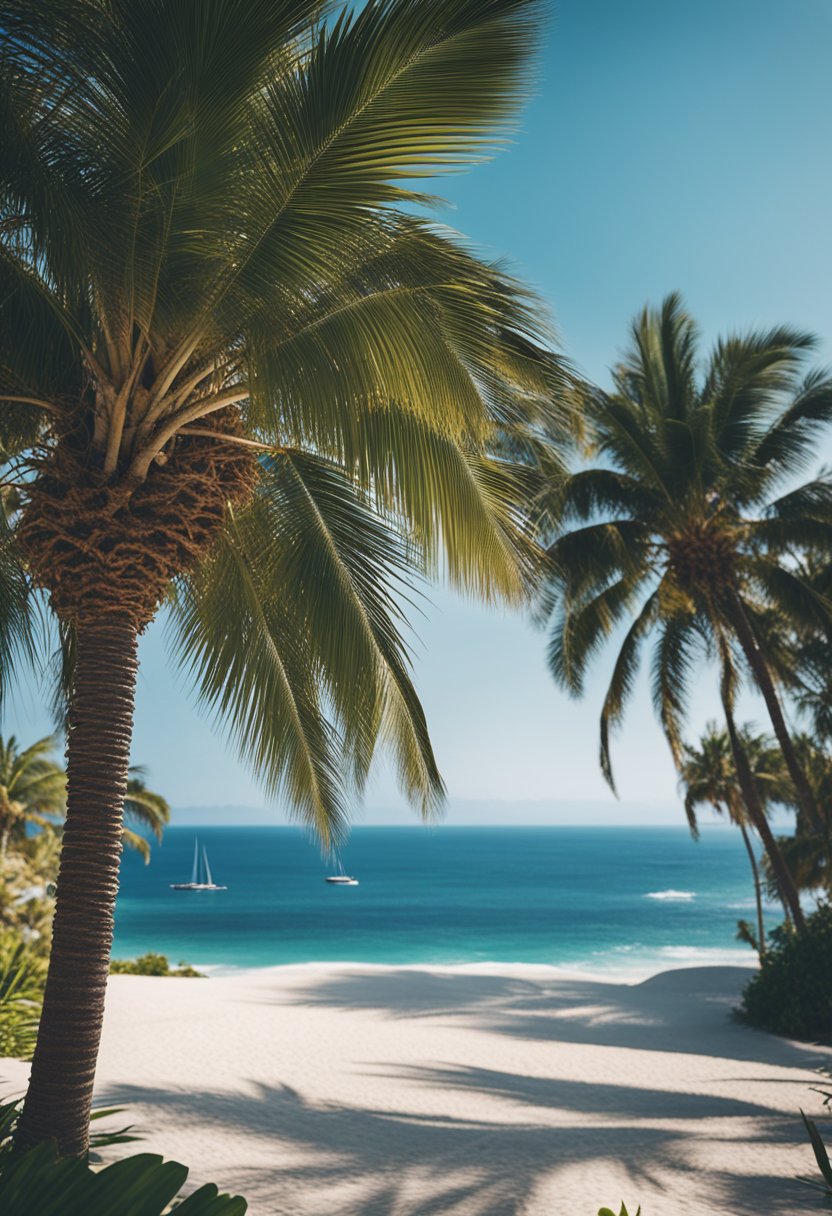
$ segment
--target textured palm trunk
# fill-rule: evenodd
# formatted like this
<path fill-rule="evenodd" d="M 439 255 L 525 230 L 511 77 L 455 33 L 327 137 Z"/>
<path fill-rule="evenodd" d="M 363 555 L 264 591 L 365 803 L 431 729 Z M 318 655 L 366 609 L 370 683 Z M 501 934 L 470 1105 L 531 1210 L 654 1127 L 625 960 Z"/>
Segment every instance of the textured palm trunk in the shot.
<path fill-rule="evenodd" d="M 740 787 L 749 818 L 760 838 L 770 861 L 781 893 L 788 907 L 797 930 L 801 932 L 806 925 L 797 889 L 778 844 L 772 832 L 755 787 L 753 776 L 747 756 L 741 742 L 733 716 L 733 709 L 723 687 L 723 708 L 734 760 Z"/>
<path fill-rule="evenodd" d="M 796 792 L 799 804 L 810 822 L 819 830 L 823 828 L 812 791 L 795 749 L 768 666 L 760 650 L 744 608 L 738 596 L 733 594 L 729 608 L 732 625 L 765 702 L 771 722 Z"/>
<path fill-rule="evenodd" d="M 739 826 L 752 870 L 755 894 L 758 941 L 758 953 L 761 959 L 765 956 L 766 949 L 762 897 L 759 871 L 753 847 L 746 828 L 744 824 L 740 821 Z"/>
<path fill-rule="evenodd" d="M 77 626 L 77 651 L 67 751 L 67 813 L 62 846 L 51 954 L 42 1015 L 30 1082 L 17 1134 L 19 1147 L 47 1140 L 55 1142 L 61 1155 L 82 1156 L 87 1152 L 91 1103 L 108 976 L 122 840 L 122 808 L 127 783 L 137 667 L 137 633 L 133 621 L 114 615 Z"/>

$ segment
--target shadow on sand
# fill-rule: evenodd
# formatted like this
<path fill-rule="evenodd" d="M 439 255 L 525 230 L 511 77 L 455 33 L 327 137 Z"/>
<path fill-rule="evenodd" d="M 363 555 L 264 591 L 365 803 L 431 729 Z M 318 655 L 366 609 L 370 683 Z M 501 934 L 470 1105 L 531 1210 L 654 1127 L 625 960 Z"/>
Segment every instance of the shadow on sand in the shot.
<path fill-rule="evenodd" d="M 603 1084 L 543 1078 L 505 1070 L 445 1063 L 418 1066 L 379 1061 L 364 1071 L 402 1081 L 401 1093 L 418 1086 L 491 1097 L 487 1118 L 437 1116 L 406 1109 L 352 1108 L 332 1102 L 312 1103 L 293 1089 L 251 1080 L 246 1092 L 157 1092 L 137 1086 L 112 1088 L 101 1096 L 109 1102 L 157 1108 L 167 1120 L 244 1133 L 252 1147 L 252 1161 L 274 1160 L 222 1177 L 253 1199 L 253 1216 L 325 1212 L 338 1216 L 513 1216 L 539 1210 L 541 1185 L 556 1199 L 558 1167 L 623 1167 L 637 1199 L 648 1186 L 665 1197 L 662 1206 L 645 1216 L 670 1216 L 690 1212 L 750 1216 L 766 1211 L 786 1216 L 816 1210 L 812 1194 L 790 1179 L 761 1172 L 750 1179 L 719 1171 L 701 1175 L 701 1206 L 677 1206 L 673 1182 L 696 1173 L 686 1151 L 702 1117 L 722 1119 L 719 1142 L 747 1147 L 750 1123 L 764 1163 L 767 1146 L 804 1143 L 799 1118 L 760 1102 L 620 1084 L 612 1076 Z M 754 1032 L 730 1020 L 746 970 L 707 968 L 665 974 L 635 986 L 581 980 L 531 983 L 518 978 L 464 973 L 342 971 L 318 977 L 302 990 L 263 990 L 262 1001 L 376 1011 L 395 1018 L 434 1018 L 460 1026 L 527 1039 L 706 1055 L 730 1061 L 759 1063 L 763 1072 L 753 1080 L 784 1081 L 764 1074 L 766 1067 L 816 1068 L 830 1053 Z M 323 1198 L 331 1186 L 338 1199 L 328 1207 Z M 560 1216 L 560 1205 L 545 1208 Z"/>

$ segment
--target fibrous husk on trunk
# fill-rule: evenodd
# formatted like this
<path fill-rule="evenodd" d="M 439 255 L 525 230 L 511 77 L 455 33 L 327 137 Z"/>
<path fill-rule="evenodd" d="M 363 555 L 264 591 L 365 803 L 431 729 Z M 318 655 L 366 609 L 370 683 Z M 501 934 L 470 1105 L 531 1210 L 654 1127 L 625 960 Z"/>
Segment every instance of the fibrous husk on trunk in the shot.
<path fill-rule="evenodd" d="M 105 483 L 87 445 L 75 435 L 64 436 L 43 458 L 37 476 L 28 488 L 19 530 L 33 583 L 49 592 L 54 611 L 65 622 L 114 614 L 128 617 L 142 630 L 153 617 L 173 577 L 194 567 L 207 553 L 223 525 L 227 505 L 238 506 L 251 499 L 259 468 L 253 452 L 220 438 L 241 434 L 240 419 L 234 410 L 226 409 L 206 419 L 219 438 L 180 434 L 170 446 L 164 463 L 154 462 L 145 481 L 132 485 L 123 479 Z"/>

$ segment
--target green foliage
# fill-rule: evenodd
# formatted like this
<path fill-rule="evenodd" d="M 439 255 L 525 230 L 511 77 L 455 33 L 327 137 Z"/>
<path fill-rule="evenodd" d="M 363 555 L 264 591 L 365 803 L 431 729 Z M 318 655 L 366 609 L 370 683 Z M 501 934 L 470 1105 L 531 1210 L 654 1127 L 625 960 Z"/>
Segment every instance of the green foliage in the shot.
<path fill-rule="evenodd" d="M 6 858 L 8 848 L 16 846 L 24 855 L 31 852 L 31 831 L 34 827 L 41 833 L 59 833 L 66 808 L 66 771 L 50 757 L 57 744 L 54 738 L 45 736 L 21 751 L 14 735 L 7 739 L 0 736 L 0 864 Z M 125 795 L 123 837 L 126 845 L 140 852 L 146 863 L 150 860 L 150 842 L 135 828 L 151 833 L 159 842 L 170 819 L 170 806 L 163 797 L 147 788 L 144 767 L 132 765 Z"/>
<path fill-rule="evenodd" d="M 712 720 L 707 725 L 696 746 L 684 744 L 679 769 L 680 784 L 685 794 L 685 808 L 693 836 L 697 836 L 696 809 L 698 805 L 708 805 L 719 814 L 726 813 L 732 822 L 749 826 L 751 821 L 743 801 L 728 731 Z M 765 808 L 775 802 L 782 802 L 788 781 L 782 754 L 773 736 L 755 731 L 749 723 L 738 731 L 740 744 L 745 752 L 760 802 Z"/>
<path fill-rule="evenodd" d="M 98 1159 L 95 1150 L 118 1144 L 138 1141 L 142 1136 L 133 1133 L 134 1125 L 130 1124 L 117 1129 L 98 1130 L 91 1127 L 89 1140 L 90 1144 L 90 1159 Z M 107 1119 L 123 1113 L 124 1108 L 92 1109 L 90 1117 L 91 1124 L 103 1119 Z"/>
<path fill-rule="evenodd" d="M 110 973 L 151 976 L 194 978 L 205 978 L 204 974 L 185 963 L 181 963 L 175 968 L 171 968 L 167 957 L 158 953 L 150 952 L 134 960 L 112 960 L 110 964 Z"/>
<path fill-rule="evenodd" d="M 36 1042 L 45 976 L 45 961 L 13 933 L 7 932 L 0 935 L 0 1056 L 27 1059 L 31 1057 Z"/>
<path fill-rule="evenodd" d="M 737 919 L 736 940 L 748 945 L 759 954 L 761 945 L 758 932 L 757 934 L 750 922 L 743 918 Z"/>
<path fill-rule="evenodd" d="M 743 993 L 740 1016 L 751 1025 L 797 1039 L 832 1042 L 832 905 L 823 905 L 807 919 L 806 931 L 798 936 L 781 927 L 770 934 L 771 943 L 758 971 L 750 980 Z"/>
<path fill-rule="evenodd" d="M 798 889 L 811 892 L 822 890 L 832 894 L 832 749 L 829 738 L 818 740 L 807 734 L 798 734 L 794 740 L 797 753 L 815 799 L 816 814 L 811 819 L 803 813 L 793 787 L 787 779 L 782 780 L 775 794 L 775 800 L 795 812 L 795 829 L 792 836 L 778 838 L 778 844 Z M 776 890 L 776 877 L 766 865 L 765 874 L 770 893 Z"/>
<path fill-rule="evenodd" d="M 832 1165 L 827 1150 L 815 1121 L 807 1117 L 804 1112 L 801 1112 L 821 1176 L 822 1181 L 812 1178 L 805 1177 L 800 1180 L 821 1191 L 828 1199 L 832 1199 Z"/>
<path fill-rule="evenodd" d="M 60 843 L 58 836 L 50 831 L 12 845 L 0 862 L 0 932 L 10 932 L 44 955 L 48 953 L 54 902 L 49 895 L 50 884 L 54 882 L 57 875 Z"/>
<path fill-rule="evenodd" d="M 0 736 L 0 858 L 10 843 L 23 841 L 31 825 L 43 829 L 54 828 L 62 815 L 65 805 L 66 777 L 64 769 L 50 757 L 57 743 L 52 737 L 41 738 L 21 751 L 15 736 L 6 739 Z"/>
<path fill-rule="evenodd" d="M 598 1211 L 598 1216 L 616 1216 L 616 1214 L 611 1208 L 604 1207 Z M 622 1204 L 618 1216 L 629 1216 L 628 1210 L 623 1202 Z M 634 1216 L 641 1216 L 641 1207 L 639 1207 Z"/>
<path fill-rule="evenodd" d="M 821 1179 L 803 1176 L 800 1180 L 810 1186 L 821 1191 L 827 1198 L 827 1207 L 832 1201 L 832 1165 L 820 1131 L 815 1121 L 801 1112 L 820 1173 Z M 813 1086 L 814 1091 L 821 1095 L 824 1107 L 828 1110 L 832 1102 L 832 1091 L 827 1087 L 828 1079 L 832 1076 L 832 1070 L 823 1066 L 818 1070 L 827 1080 L 823 1086 Z"/>
<path fill-rule="evenodd" d="M 68 1216 L 161 1216 L 180 1193 L 188 1175 L 187 1167 L 152 1154 L 140 1154 L 126 1158 L 97 1171 L 77 1159 L 58 1159 L 51 1144 L 42 1144 L 21 1154 L 9 1153 L 0 1156 L 0 1206 L 5 1216 Z M 220 1193 L 214 1184 L 205 1184 L 175 1206 L 178 1216 L 244 1216 L 248 1205 L 243 1198 Z"/>
<path fill-rule="evenodd" d="M 13 1135 L 16 1129 L 23 1100 L 19 1099 L 0 1105 L 0 1164 L 3 1159 L 3 1154 L 11 1149 Z M 133 1126 L 129 1125 L 113 1130 L 90 1130 L 90 1149 L 95 1150 L 117 1144 L 133 1142 L 141 1138 L 133 1133 Z M 92 1122 L 110 1118 L 123 1113 L 123 1108 L 113 1108 L 103 1109 L 93 1109 L 90 1117 Z"/>
<path fill-rule="evenodd" d="M 123 834 L 125 844 L 141 853 L 147 865 L 150 860 L 150 845 L 146 837 L 133 828 L 138 828 L 153 835 L 157 841 L 161 842 L 164 830 L 170 820 L 170 806 L 163 796 L 148 789 L 145 778 L 145 769 L 141 766 L 131 766 L 124 804 L 124 823 Z"/>
<path fill-rule="evenodd" d="M 221 1193 L 214 1184 L 204 1185 L 184 1199 L 176 1200 L 189 1174 L 186 1167 L 151 1154 L 141 1154 L 126 1158 L 102 1169 L 91 1169 L 86 1163 L 76 1159 L 58 1159 L 51 1144 L 43 1144 L 22 1153 L 12 1152 L 12 1139 L 17 1123 L 21 1101 L 0 1105 L 0 1211 L 6 1216 L 90 1216 L 162 1216 L 173 1202 L 177 1216 L 243 1216 L 247 1209 L 246 1200 Z M 91 1147 L 98 1148 L 135 1140 L 129 1127 L 113 1132 L 93 1133 L 90 1138 Z M 93 1111 L 93 1121 L 122 1113 L 118 1109 Z"/>
<path fill-rule="evenodd" d="M 548 662 L 555 679 L 574 695 L 581 695 L 587 670 L 609 639 L 622 636 L 602 710 L 600 760 L 606 780 L 613 785 L 609 738 L 622 721 L 645 649 L 652 648 L 651 687 L 655 709 L 677 764 L 682 756 L 682 732 L 690 682 L 704 659 L 718 656 L 723 672 L 723 698 L 732 702 L 738 679 L 737 654 L 740 650 L 758 677 L 770 650 L 764 622 L 784 618 L 796 629 L 816 630 L 832 624 L 832 605 L 806 578 L 800 561 L 817 548 L 832 546 L 832 476 L 825 470 L 801 487 L 783 493 L 783 483 L 802 474 L 832 421 L 832 375 L 802 369 L 814 338 L 785 327 L 721 339 L 699 367 L 697 328 L 678 295 L 670 295 L 657 310 L 645 309 L 633 322 L 630 345 L 614 374 L 614 392 L 592 391 L 586 400 L 587 422 L 598 463 L 555 483 L 545 497 L 543 514 L 553 571 L 541 612 L 552 619 Z"/>
<path fill-rule="evenodd" d="M 260 496 L 229 527 L 208 561 L 172 588 L 174 649 L 207 707 L 270 792 L 280 787 L 298 816 L 334 843 L 375 751 L 388 748 L 406 794 L 424 815 L 435 812 L 445 794 L 412 680 L 406 610 L 424 576 L 442 576 L 465 593 L 521 604 L 540 568 L 527 506 L 541 470 L 559 466 L 557 439 L 568 422 L 570 375 L 555 354 L 545 308 L 501 267 L 478 258 L 455 233 L 412 212 L 426 179 L 478 162 L 504 142 L 529 91 L 544 5 L 538 0 L 375 0 L 362 4 L 146 0 L 114 5 L 60 0 L 9 0 L 0 27 L 0 100 L 5 138 L 0 167 L 0 208 L 16 219 L 0 232 L 0 421 L 15 439 L 21 468 L 36 474 L 68 429 L 90 436 L 88 473 L 103 468 L 112 487 L 176 465 L 172 440 L 209 418 L 233 437 L 262 451 Z M 9 520 L 8 574 L 0 559 L 0 656 L 26 628 L 25 579 L 14 556 L 15 514 Z M 66 688 L 73 639 L 65 633 L 57 669 Z M 146 545 L 164 547 L 165 526 Z"/>

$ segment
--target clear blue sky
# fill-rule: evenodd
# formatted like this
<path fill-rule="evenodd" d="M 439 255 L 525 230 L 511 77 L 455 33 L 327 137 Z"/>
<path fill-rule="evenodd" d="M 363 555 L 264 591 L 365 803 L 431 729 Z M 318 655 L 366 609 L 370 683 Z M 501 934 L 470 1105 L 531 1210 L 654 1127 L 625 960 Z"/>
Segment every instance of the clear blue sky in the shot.
<path fill-rule="evenodd" d="M 586 373 L 601 381 L 625 339 L 628 320 L 641 305 L 680 288 L 708 339 L 721 330 L 787 321 L 823 337 L 822 360 L 832 358 L 832 75 L 829 70 L 832 12 L 830 0 L 701 0 L 696 5 L 658 0 L 560 0 L 548 31 L 539 87 L 514 145 L 491 163 L 442 185 L 454 208 L 442 216 L 492 255 L 506 255 L 551 304 L 566 353 Z M 579 705 L 556 690 L 544 670 L 543 638 L 522 621 L 454 600 L 437 590 L 429 619 L 421 623 L 416 674 L 452 799 L 608 801 L 610 821 L 626 820 L 630 808 L 617 808 L 597 772 L 597 724 L 604 666 Z M 206 726 L 165 669 L 162 628 L 156 625 L 143 643 L 134 755 L 176 806 L 263 803 L 254 782 Z M 672 770 L 642 687 L 614 751 L 621 792 L 627 803 L 662 804 L 670 823 L 679 815 Z M 5 726 L 27 737 L 49 726 L 35 690 L 23 690 L 7 710 Z M 369 794 L 367 816 L 399 803 L 388 775 L 380 772 Z M 704 676 L 692 712 L 692 730 L 717 708 Z"/>

